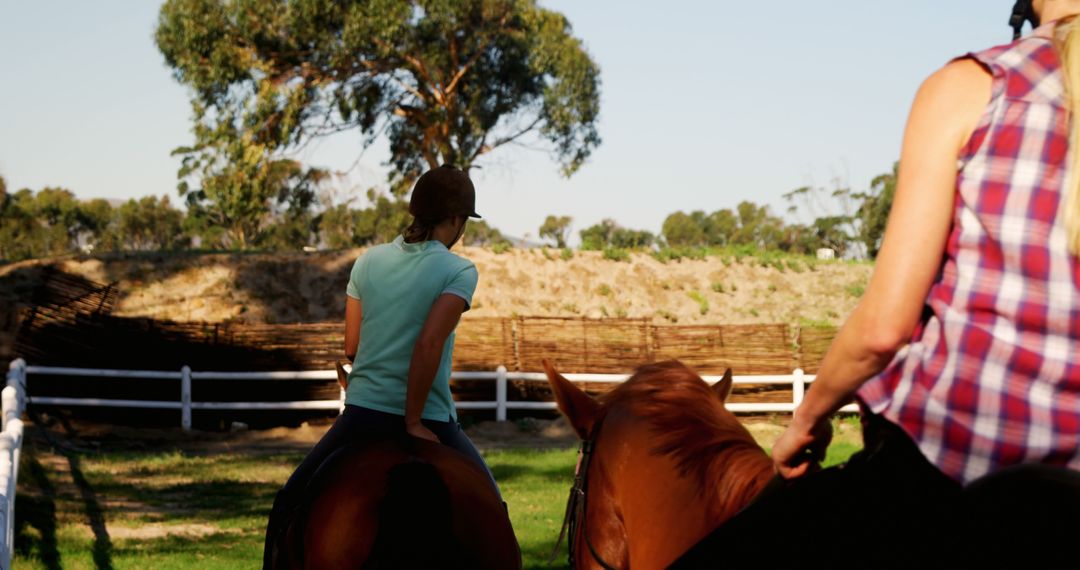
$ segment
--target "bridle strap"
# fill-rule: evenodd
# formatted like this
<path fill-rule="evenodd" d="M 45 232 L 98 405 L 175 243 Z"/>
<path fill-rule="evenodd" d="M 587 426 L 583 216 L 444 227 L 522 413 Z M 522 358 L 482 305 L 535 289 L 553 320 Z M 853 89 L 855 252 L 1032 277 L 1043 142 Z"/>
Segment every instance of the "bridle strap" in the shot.
<path fill-rule="evenodd" d="M 619 570 L 610 564 L 599 554 L 589 538 L 586 525 L 587 517 L 587 478 L 600 422 L 593 427 L 588 439 L 582 440 L 579 451 L 580 461 L 569 497 L 560 534 L 549 559 L 549 564 L 553 563 L 563 539 L 567 537 L 567 531 L 569 527 L 569 537 L 567 541 L 571 568 L 574 564 L 575 540 L 579 530 L 582 535 L 587 547 L 594 560 L 605 570 Z"/>
<path fill-rule="evenodd" d="M 566 532 L 569 525 L 576 506 L 576 497 L 577 489 L 575 484 L 572 488 L 567 500 L 564 516 L 559 535 L 548 560 L 549 567 L 553 563 L 559 552 L 562 543 L 566 536 Z"/>

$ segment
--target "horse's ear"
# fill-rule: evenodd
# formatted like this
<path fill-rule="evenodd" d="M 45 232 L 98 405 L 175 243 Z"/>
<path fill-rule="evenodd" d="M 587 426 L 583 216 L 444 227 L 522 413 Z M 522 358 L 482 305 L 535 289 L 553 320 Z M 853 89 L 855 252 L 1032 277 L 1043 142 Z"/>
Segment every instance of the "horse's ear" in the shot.
<path fill-rule="evenodd" d="M 558 373 L 554 367 L 548 360 L 544 359 L 543 363 L 548 379 L 556 398 L 559 409 L 567 418 L 581 439 L 587 439 L 591 432 L 600 405 L 591 397 Z"/>
<path fill-rule="evenodd" d="M 719 397 L 721 401 L 725 401 L 732 391 L 733 385 L 732 369 L 727 368 L 721 380 L 715 383 L 712 388 Z"/>

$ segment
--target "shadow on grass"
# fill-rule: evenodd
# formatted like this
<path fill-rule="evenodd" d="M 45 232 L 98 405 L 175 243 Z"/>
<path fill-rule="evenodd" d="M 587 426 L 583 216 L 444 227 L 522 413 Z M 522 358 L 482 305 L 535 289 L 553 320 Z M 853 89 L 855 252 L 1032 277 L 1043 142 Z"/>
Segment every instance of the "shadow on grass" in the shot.
<path fill-rule="evenodd" d="M 55 489 L 49 479 L 45 469 L 37 459 L 34 446 L 24 446 L 24 461 L 31 483 L 25 485 L 31 493 L 24 491 L 18 498 L 18 508 L 15 514 L 15 547 L 20 556 L 29 557 L 36 550 L 41 563 L 49 570 L 59 570 L 62 566 L 61 556 L 57 547 Z M 28 531 L 32 528 L 36 529 L 40 538 L 34 536 Z"/>
<path fill-rule="evenodd" d="M 573 467 L 568 468 L 562 465 L 558 465 L 539 467 L 517 464 L 500 463 L 490 466 L 493 474 L 499 483 L 510 483 L 520 479 L 532 478 L 553 483 L 572 483 L 573 477 Z"/>
<path fill-rule="evenodd" d="M 216 480 L 180 483 L 161 487 L 144 487 L 137 478 L 115 479 L 111 477 L 106 477 L 95 485 L 99 492 L 114 499 L 122 499 L 121 504 L 111 507 L 113 515 L 122 515 L 128 520 L 139 520 L 168 523 L 201 523 L 233 519 L 254 518 L 261 519 L 268 516 L 274 495 L 281 486 L 276 483 L 242 482 L 227 480 Z M 150 473 L 143 476 L 150 480 L 162 474 Z"/>
<path fill-rule="evenodd" d="M 195 536 L 172 535 L 147 539 L 125 539 L 117 548 L 116 553 L 119 558 L 136 559 L 145 564 L 158 557 L 173 564 L 178 562 L 176 557 L 180 556 L 179 561 L 190 560 L 186 555 L 195 558 L 202 558 L 222 560 L 236 560 L 239 567 L 254 567 L 254 560 L 260 560 L 263 544 L 261 535 L 239 535 L 235 533 L 222 532 L 205 536 Z M 191 567 L 197 567 L 194 561 L 190 561 Z"/>
<path fill-rule="evenodd" d="M 113 545 L 107 527 L 103 510 L 99 502 L 94 488 L 87 480 L 82 470 L 81 461 L 77 454 L 69 452 L 63 452 L 68 461 L 72 478 L 79 490 L 83 503 L 87 521 L 94 535 L 93 559 L 98 570 L 113 569 L 112 556 Z"/>

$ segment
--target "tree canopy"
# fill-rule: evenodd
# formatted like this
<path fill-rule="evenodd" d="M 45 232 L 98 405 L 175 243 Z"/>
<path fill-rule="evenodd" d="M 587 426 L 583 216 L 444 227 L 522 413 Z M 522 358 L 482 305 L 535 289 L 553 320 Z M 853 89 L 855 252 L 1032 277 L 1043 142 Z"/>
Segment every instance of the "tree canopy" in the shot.
<path fill-rule="evenodd" d="M 568 216 L 559 216 L 549 215 L 539 229 L 538 233 L 539 237 L 554 240 L 556 247 L 565 248 L 570 231 L 570 226 L 572 222 L 572 218 Z"/>
<path fill-rule="evenodd" d="M 666 243 L 671 247 L 734 246 L 746 245 L 764 249 L 775 249 L 781 247 L 784 241 L 784 221 L 772 215 L 767 206 L 761 206 L 748 201 L 740 202 L 734 211 L 730 209 L 722 209 L 709 214 L 699 210 L 688 213 L 674 212 L 664 220 L 662 232 Z"/>
<path fill-rule="evenodd" d="M 424 170 L 447 162 L 468 169 L 480 156 L 533 134 L 546 141 L 565 175 L 575 173 L 600 141 L 596 128 L 599 106 L 599 70 L 562 14 L 539 7 L 534 0 L 166 0 L 160 11 L 155 40 L 177 80 L 190 87 L 198 123 L 231 122 L 255 143 L 273 152 L 330 133 L 352 130 L 362 133 L 366 145 L 384 133 L 390 143 L 390 162 L 398 189 Z M 197 133 L 197 147 L 219 137 L 231 137 L 227 130 L 208 125 L 204 133 Z"/>
<path fill-rule="evenodd" d="M 634 249 L 648 247 L 654 243 L 655 237 L 652 233 L 644 230 L 634 230 L 620 226 L 615 220 L 605 219 L 600 222 L 579 232 L 581 239 L 581 250 L 603 250 L 607 248 Z"/>

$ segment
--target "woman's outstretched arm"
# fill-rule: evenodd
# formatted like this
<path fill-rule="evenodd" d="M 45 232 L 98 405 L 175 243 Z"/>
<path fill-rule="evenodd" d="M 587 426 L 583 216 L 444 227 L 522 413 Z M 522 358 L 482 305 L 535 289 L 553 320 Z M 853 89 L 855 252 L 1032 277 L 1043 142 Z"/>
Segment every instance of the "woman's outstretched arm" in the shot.
<path fill-rule="evenodd" d="M 412 435 L 438 442 L 437 437 L 420 423 L 421 416 L 441 360 L 443 348 L 447 339 L 456 326 L 466 306 L 465 299 L 456 295 L 447 293 L 439 296 L 433 304 L 414 346 L 408 376 L 405 415 L 406 430 Z"/>
<path fill-rule="evenodd" d="M 909 116 L 903 144 L 896 193 L 883 242 L 866 294 L 842 327 L 820 366 L 816 381 L 793 416 L 792 423 L 773 447 L 773 459 L 778 472 L 787 479 L 804 475 L 811 464 L 810 459 L 821 460 L 831 438 L 828 418 L 851 399 L 858 388 L 889 363 L 897 351 L 907 343 L 920 317 L 928 292 L 939 270 L 953 215 L 958 155 L 971 136 L 990 99 L 991 77 L 982 66 L 971 60 L 957 60 L 935 73 L 920 88 Z"/>
<path fill-rule="evenodd" d="M 350 296 L 346 296 L 345 321 L 344 352 L 346 357 L 350 362 L 354 361 L 357 353 L 359 344 L 362 320 L 362 305 L 361 300 Z"/>

